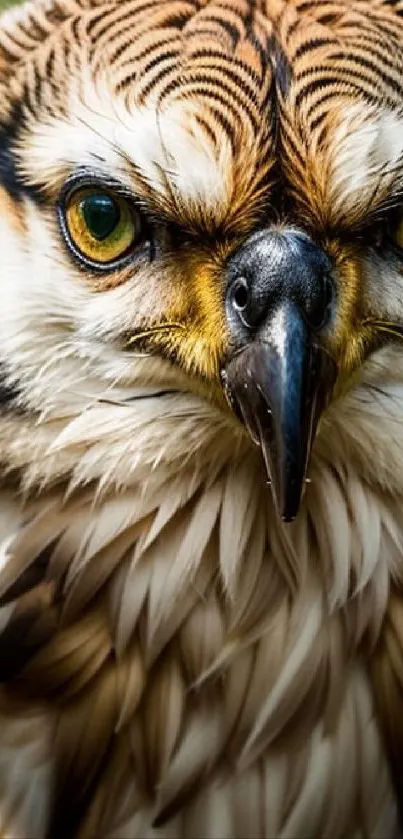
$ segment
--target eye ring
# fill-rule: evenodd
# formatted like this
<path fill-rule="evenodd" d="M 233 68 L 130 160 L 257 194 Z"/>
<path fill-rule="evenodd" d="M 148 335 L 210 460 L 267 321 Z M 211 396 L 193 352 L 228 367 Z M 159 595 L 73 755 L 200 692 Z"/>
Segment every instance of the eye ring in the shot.
<path fill-rule="evenodd" d="M 146 247 L 150 245 L 144 218 L 132 200 L 117 187 L 109 185 L 98 179 L 76 178 L 73 182 L 67 183 L 62 191 L 58 204 L 58 218 L 64 240 L 69 250 L 82 266 L 101 273 L 112 272 L 133 260 L 134 255 L 144 256 Z"/>

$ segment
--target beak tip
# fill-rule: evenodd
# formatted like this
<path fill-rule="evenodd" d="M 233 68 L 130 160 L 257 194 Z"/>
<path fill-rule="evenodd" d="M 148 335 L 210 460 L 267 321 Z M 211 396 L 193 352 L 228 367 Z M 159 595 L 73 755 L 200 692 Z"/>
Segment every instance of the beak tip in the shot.
<path fill-rule="evenodd" d="M 274 502 L 280 518 L 282 522 L 287 524 L 295 521 L 299 512 L 300 508 L 302 493 L 294 494 L 292 498 L 283 499 L 279 504 L 275 497 Z"/>
<path fill-rule="evenodd" d="M 273 446 L 270 440 L 263 437 L 260 444 L 262 449 L 263 459 L 271 490 L 274 506 L 278 516 L 284 523 L 291 523 L 297 518 L 305 488 L 305 466 L 301 457 L 290 457 L 290 452 L 277 445 L 275 449 L 276 454 L 273 458 Z"/>
<path fill-rule="evenodd" d="M 293 516 L 286 514 L 282 514 L 281 517 L 281 521 L 285 524 L 289 524 L 294 522 L 296 518 L 296 514 L 292 515 Z"/>

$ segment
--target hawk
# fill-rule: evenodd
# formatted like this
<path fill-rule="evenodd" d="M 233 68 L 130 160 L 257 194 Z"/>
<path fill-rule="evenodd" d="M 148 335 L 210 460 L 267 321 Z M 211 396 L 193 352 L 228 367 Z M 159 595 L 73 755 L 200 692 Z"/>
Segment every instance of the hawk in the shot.
<path fill-rule="evenodd" d="M 6 839 L 179 839 L 397 837 L 403 761 L 403 1 L 391 0 L 32 0 L 0 16 L 0 464 L 0 836 Z"/>

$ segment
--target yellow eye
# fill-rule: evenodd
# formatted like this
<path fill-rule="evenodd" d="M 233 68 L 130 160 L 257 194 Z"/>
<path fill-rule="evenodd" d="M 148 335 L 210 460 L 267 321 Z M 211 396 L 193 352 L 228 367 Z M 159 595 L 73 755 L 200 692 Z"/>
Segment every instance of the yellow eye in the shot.
<path fill-rule="evenodd" d="M 69 197 L 65 210 L 65 219 L 68 233 L 72 244 L 82 256 L 95 263 L 105 266 L 125 256 L 135 244 L 141 240 L 142 228 L 140 215 L 133 210 L 125 199 L 102 188 L 87 187 L 76 191 Z"/>
<path fill-rule="evenodd" d="M 401 213 L 398 218 L 394 224 L 391 232 L 391 236 L 395 245 L 403 250 L 403 219 Z"/>

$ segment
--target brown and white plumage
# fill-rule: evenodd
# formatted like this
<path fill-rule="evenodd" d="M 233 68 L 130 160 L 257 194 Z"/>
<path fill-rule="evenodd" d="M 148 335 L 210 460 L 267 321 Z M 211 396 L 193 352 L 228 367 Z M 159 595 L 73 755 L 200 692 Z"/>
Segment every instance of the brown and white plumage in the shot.
<path fill-rule="evenodd" d="M 322 0 L 34 0 L 0 17 L 0 236 L 1 258 L 0 357 L 1 392 L 0 443 L 2 478 L 0 505 L 0 837 L 22 837 L 116 837 L 397 837 L 403 766 L 403 463 L 402 256 L 394 231 L 399 229 L 403 179 L 403 4 L 397 0 Z M 324 341 L 339 370 L 336 387 L 312 448 L 308 484 L 295 523 L 284 525 L 276 514 L 260 452 L 224 400 L 219 376 L 231 344 L 223 299 L 227 261 L 256 230 L 303 230 L 331 257 L 336 294 L 334 316 Z M 152 252 L 141 244 L 130 260 L 104 271 L 82 262 L 67 244 L 57 217 L 66 182 L 83 177 L 121 188 L 152 226 Z"/>

